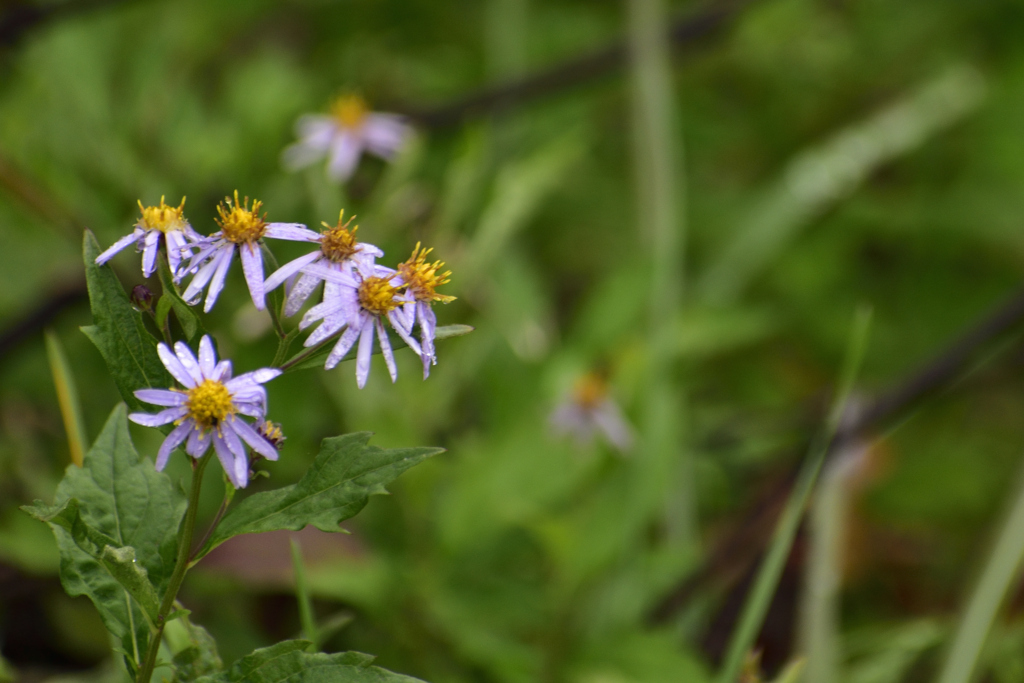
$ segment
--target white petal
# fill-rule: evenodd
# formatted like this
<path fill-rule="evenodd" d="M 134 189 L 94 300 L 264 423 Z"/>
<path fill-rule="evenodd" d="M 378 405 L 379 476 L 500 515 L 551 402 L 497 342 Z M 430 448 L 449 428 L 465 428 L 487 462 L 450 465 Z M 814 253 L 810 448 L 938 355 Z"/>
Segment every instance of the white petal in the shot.
<path fill-rule="evenodd" d="M 106 263 L 118 253 L 125 248 L 132 244 L 136 243 L 144 234 L 142 230 L 136 229 L 131 233 L 119 239 L 110 247 L 99 255 L 95 260 L 96 265 L 102 265 Z"/>
<path fill-rule="evenodd" d="M 180 341 L 175 343 L 174 347 L 176 355 L 186 369 L 197 384 L 203 382 L 204 376 L 197 359 L 190 348 L 184 343 Z"/>
<path fill-rule="evenodd" d="M 210 379 L 214 379 L 218 381 L 225 381 L 231 378 L 232 374 L 232 365 L 230 360 L 221 360 L 216 366 L 213 373 L 210 377 Z"/>
<path fill-rule="evenodd" d="M 331 144 L 328 168 L 328 176 L 337 182 L 344 182 L 351 176 L 355 169 L 362 151 L 362 145 L 359 139 L 346 130 L 337 134 Z"/>
<path fill-rule="evenodd" d="M 264 288 L 262 255 L 258 244 L 251 242 L 239 245 L 243 271 L 255 308 L 259 310 L 265 310 L 265 293 Z"/>
<path fill-rule="evenodd" d="M 391 318 L 393 314 L 397 313 L 397 309 L 388 314 L 389 321 L 391 321 L 393 328 L 406 343 L 417 355 L 422 357 L 423 353 L 419 343 L 413 338 L 408 330 L 400 324 L 396 324 Z"/>
<path fill-rule="evenodd" d="M 228 478 L 236 488 L 243 488 L 247 485 L 248 471 L 247 462 L 246 464 L 245 471 L 240 473 L 239 460 L 230 450 L 222 438 L 214 433 L 213 440 L 216 453 Z"/>
<path fill-rule="evenodd" d="M 400 118 L 393 115 L 381 114 L 369 114 L 363 128 L 363 135 L 368 149 L 375 154 L 386 159 L 391 159 L 405 144 L 412 134 L 412 129 L 402 122 Z"/>
<path fill-rule="evenodd" d="M 161 445 L 158 451 L 155 467 L 157 471 L 162 471 L 165 467 L 173 450 L 180 445 L 195 427 L 194 420 L 187 420 L 170 432 Z"/>
<path fill-rule="evenodd" d="M 184 404 L 187 400 L 187 395 L 183 392 L 160 389 L 142 389 L 134 391 L 134 395 L 140 400 L 153 405 L 166 406 L 176 406 Z"/>
<path fill-rule="evenodd" d="M 128 416 L 131 421 L 143 426 L 152 427 L 158 427 L 173 422 L 187 414 L 188 409 L 183 406 L 178 406 L 169 408 L 156 414 L 140 413 L 133 413 Z"/>
<path fill-rule="evenodd" d="M 385 362 L 393 383 L 397 381 L 397 370 L 392 349 L 384 327 L 380 318 L 376 318 L 375 325 L 379 339 L 379 342 Z"/>
<path fill-rule="evenodd" d="M 186 453 L 197 459 L 203 455 L 209 448 L 211 441 L 210 437 L 211 432 L 204 432 L 197 427 L 190 432 L 186 447 Z"/>
<path fill-rule="evenodd" d="M 245 373 L 225 382 L 225 386 L 231 391 L 236 387 L 241 388 L 247 385 L 258 385 L 269 381 L 281 375 L 282 371 L 277 368 L 263 368 L 251 372 Z"/>
<path fill-rule="evenodd" d="M 318 250 L 297 258 L 287 263 L 279 268 L 266 279 L 264 285 L 266 291 L 271 291 L 284 282 L 295 273 L 322 257 L 322 253 Z"/>
<path fill-rule="evenodd" d="M 247 443 L 258 453 L 270 460 L 278 461 L 279 455 L 275 447 L 254 429 L 242 420 L 234 419 L 233 424 L 239 436 Z"/>
<path fill-rule="evenodd" d="M 309 229 L 304 224 L 294 223 L 269 223 L 266 227 L 265 236 L 269 238 L 297 241 L 318 242 L 321 237 L 319 233 Z"/>
<path fill-rule="evenodd" d="M 286 301 L 284 311 L 285 316 L 291 316 L 295 315 L 322 280 L 318 277 L 307 273 L 303 273 L 291 288 Z"/>
<path fill-rule="evenodd" d="M 246 453 L 245 448 L 234 428 L 233 425 L 240 421 L 232 416 L 222 422 L 219 426 L 220 433 L 229 449 L 236 457 L 246 458 Z"/>
<path fill-rule="evenodd" d="M 327 358 L 325 365 L 325 369 L 331 369 L 337 365 L 348 353 L 360 336 L 360 328 L 356 327 L 349 327 L 341 337 Z"/>
<path fill-rule="evenodd" d="M 157 347 L 158 354 L 162 362 L 173 377 L 183 386 L 190 389 L 194 387 L 196 383 L 192 376 L 179 360 L 164 343 L 159 343 Z"/>
<path fill-rule="evenodd" d="M 204 335 L 200 341 L 199 346 L 199 354 L 198 358 L 200 367 L 202 374 L 205 378 L 212 378 L 216 367 L 216 356 L 212 341 L 209 335 Z"/>
<path fill-rule="evenodd" d="M 159 237 L 161 233 L 156 230 L 152 230 L 146 233 L 144 241 L 145 247 L 143 252 L 142 265 L 142 270 L 145 277 L 150 277 L 156 268 L 156 264 L 159 247 Z"/>
<path fill-rule="evenodd" d="M 195 275 L 188 286 L 182 294 L 183 299 L 191 305 L 193 305 L 198 301 L 203 289 L 211 279 L 215 272 L 219 262 L 216 256 L 203 265 Z M 197 259 L 193 257 L 193 263 Z M 216 253 L 211 250 L 211 254 Z"/>
<path fill-rule="evenodd" d="M 362 326 L 357 354 L 357 365 L 356 369 L 357 383 L 360 389 L 364 387 L 368 378 L 373 344 L 374 332 L 374 326 L 371 320 L 367 319 Z"/>
<path fill-rule="evenodd" d="M 217 266 L 210 283 L 203 309 L 207 313 L 211 310 L 224 286 L 229 267 L 233 259 L 234 251 L 234 244 L 228 243 L 228 245 L 221 250 L 216 260 Z"/>

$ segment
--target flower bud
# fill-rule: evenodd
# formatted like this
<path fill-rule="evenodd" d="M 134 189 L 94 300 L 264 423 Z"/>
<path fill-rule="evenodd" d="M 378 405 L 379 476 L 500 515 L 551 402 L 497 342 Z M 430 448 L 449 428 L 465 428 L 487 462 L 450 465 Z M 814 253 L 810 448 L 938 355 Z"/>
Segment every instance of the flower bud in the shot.
<path fill-rule="evenodd" d="M 152 291 L 144 285 L 139 284 L 135 286 L 132 290 L 130 299 L 133 306 L 141 312 L 148 313 L 152 313 L 155 297 Z"/>

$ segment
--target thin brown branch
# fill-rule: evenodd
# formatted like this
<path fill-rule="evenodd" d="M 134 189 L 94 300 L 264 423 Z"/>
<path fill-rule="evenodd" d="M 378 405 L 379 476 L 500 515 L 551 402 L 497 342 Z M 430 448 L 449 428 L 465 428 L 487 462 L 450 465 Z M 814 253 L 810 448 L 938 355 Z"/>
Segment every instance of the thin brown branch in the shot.
<path fill-rule="evenodd" d="M 450 103 L 431 108 L 422 108 L 398 105 L 393 107 L 427 128 L 442 128 L 456 125 L 471 117 L 498 113 L 512 106 L 551 95 L 596 79 L 613 72 L 626 64 L 629 55 L 626 40 L 620 40 L 581 57 L 575 58 L 519 80 L 483 89 Z M 676 21 L 669 29 L 670 40 L 678 53 L 681 48 L 687 47 L 723 28 L 745 8 L 757 0 L 721 0 L 688 17 Z"/>
<path fill-rule="evenodd" d="M 903 417 L 923 400 L 948 388 L 960 378 L 980 352 L 997 339 L 1019 327 L 1024 319 L 1024 289 L 1021 289 L 1001 306 L 963 333 L 930 361 L 872 401 L 853 419 L 839 430 L 829 449 L 829 456 L 842 451 L 844 447 L 868 436 L 874 431 Z M 708 554 L 699 568 L 684 579 L 652 609 L 647 618 L 653 624 L 665 623 L 686 606 L 694 596 L 710 581 L 715 578 L 741 575 L 762 552 L 784 502 L 795 480 L 795 471 L 775 485 L 752 506 L 748 509 L 732 533 L 722 538 Z"/>

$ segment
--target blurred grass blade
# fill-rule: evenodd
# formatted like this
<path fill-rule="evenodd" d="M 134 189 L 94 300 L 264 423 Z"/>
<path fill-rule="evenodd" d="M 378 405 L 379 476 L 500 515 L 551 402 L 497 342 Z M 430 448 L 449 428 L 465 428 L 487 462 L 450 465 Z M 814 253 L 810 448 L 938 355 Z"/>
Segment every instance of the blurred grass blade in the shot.
<path fill-rule="evenodd" d="M 78 393 L 70 367 L 58 337 L 48 329 L 45 333 L 45 341 L 49 362 L 55 385 L 60 409 L 68 440 L 71 461 L 78 466 L 82 467 L 86 444 L 86 439 L 81 412 L 81 405 Z"/>
<path fill-rule="evenodd" d="M 1015 582 L 1024 554 L 1024 472 L 1022 472 L 1015 499 L 1001 528 L 993 548 L 958 626 L 946 660 L 937 681 L 941 683 L 967 683 L 971 679 L 990 629 L 1007 594 Z"/>
<path fill-rule="evenodd" d="M 805 508 L 827 454 L 830 443 L 838 428 L 863 357 L 866 346 L 871 317 L 870 308 L 861 308 L 856 314 L 846 353 L 838 387 L 825 428 L 812 443 L 793 490 L 776 526 L 772 540 L 744 606 L 736 629 L 732 635 L 718 679 L 719 683 L 736 683 L 745 656 L 753 644 L 762 625 L 788 556 Z"/>
<path fill-rule="evenodd" d="M 721 255 L 698 283 L 699 297 L 710 303 L 720 304 L 733 300 L 759 272 L 771 263 L 805 224 L 851 193 L 880 166 L 918 147 L 929 138 L 978 109 L 985 92 L 983 76 L 971 66 L 958 65 L 930 80 L 903 99 L 867 119 L 840 132 L 833 138 L 798 155 L 785 168 L 779 181 L 752 210 L 748 221 L 741 225 Z"/>
<path fill-rule="evenodd" d="M 830 683 L 840 680 L 839 604 L 838 595 L 842 570 L 842 549 L 845 530 L 846 490 L 850 468 L 866 450 L 865 445 L 857 443 L 835 455 L 831 464 L 825 470 L 809 514 L 809 541 L 799 626 L 799 642 L 801 650 L 806 657 L 806 665 L 803 679 L 804 683 Z"/>
<path fill-rule="evenodd" d="M 314 652 L 319 651 L 321 643 L 317 626 L 314 619 L 309 587 L 306 575 L 304 562 L 300 545 L 294 536 L 289 539 L 295 580 L 296 596 L 304 637 L 312 643 L 310 650 Z"/>

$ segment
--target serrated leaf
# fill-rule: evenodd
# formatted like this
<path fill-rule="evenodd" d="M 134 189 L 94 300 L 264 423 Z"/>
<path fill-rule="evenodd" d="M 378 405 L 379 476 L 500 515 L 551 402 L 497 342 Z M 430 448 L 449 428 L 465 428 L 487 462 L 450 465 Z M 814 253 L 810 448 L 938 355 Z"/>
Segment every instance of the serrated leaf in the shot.
<path fill-rule="evenodd" d="M 391 672 L 371 665 L 373 657 L 362 653 L 350 652 L 331 654 L 318 653 L 312 654 L 305 651 L 311 643 L 301 640 L 282 642 L 267 648 L 260 649 L 240 659 L 227 672 L 198 679 L 197 683 L 328 683 L 415 683 L 418 679 Z"/>
<path fill-rule="evenodd" d="M 146 616 L 139 607 L 131 607 L 125 589 L 115 575 L 127 583 L 133 596 L 148 612 L 152 605 L 150 593 L 125 563 L 131 559 L 125 548 L 132 548 L 139 571 L 144 570 L 154 595 L 162 593 L 173 570 L 176 554 L 176 534 L 186 503 L 166 475 L 156 472 L 149 460 L 141 460 L 129 438 L 126 407 L 122 404 L 115 408 L 101 433 L 85 457 L 84 467 L 69 466 L 57 490 L 55 506 L 38 505 L 25 510 L 49 523 L 56 536 L 61 556 L 60 575 L 66 591 L 72 596 L 85 595 L 93 601 L 110 631 L 121 638 L 125 651 L 134 651 L 147 638 Z M 113 549 L 104 554 L 106 545 Z"/>
<path fill-rule="evenodd" d="M 216 643 L 212 636 L 202 627 L 183 619 L 180 621 L 168 623 L 165 635 L 173 653 L 172 660 L 175 670 L 174 683 L 191 683 L 201 677 L 219 673 L 223 668 L 223 663 L 219 655 Z"/>
<path fill-rule="evenodd" d="M 358 513 L 366 504 L 370 495 L 376 493 L 406 470 L 444 449 L 424 447 L 385 450 L 368 444 L 371 433 L 361 432 L 325 439 L 311 467 L 300 481 L 293 485 L 251 495 L 225 516 L 197 557 L 201 557 L 214 547 L 236 535 L 286 529 L 297 530 L 311 524 L 324 531 L 338 531 L 340 523 Z"/>
<path fill-rule="evenodd" d="M 95 259 L 100 253 L 100 247 L 93 234 L 87 230 L 84 235 L 83 250 L 87 283 L 94 324 L 81 329 L 99 349 L 124 400 L 133 408 L 142 409 L 143 405 L 134 396 L 133 391 L 147 387 L 170 387 L 173 381 L 158 357 L 156 349 L 157 341 L 146 328 L 141 314 L 133 308 L 123 287 L 109 266 L 96 266 Z"/>
<path fill-rule="evenodd" d="M 321 344 L 312 355 L 298 362 L 294 366 L 288 367 L 286 371 L 315 368 L 323 366 L 337 339 L 333 338 Z M 476 329 L 468 325 L 457 324 L 437 327 L 435 333 L 435 341 L 466 335 Z M 393 350 L 406 348 L 407 344 L 397 336 L 390 339 Z M 356 357 L 357 348 L 353 347 L 339 362 L 351 360 Z M 309 351 L 304 350 L 284 363 L 286 366 Z M 381 354 L 379 345 L 375 345 L 373 355 Z"/>
<path fill-rule="evenodd" d="M 150 580 L 146 571 L 136 559 L 135 554 L 135 549 L 131 547 L 113 547 L 107 544 L 102 550 L 98 558 L 100 562 L 104 567 L 129 593 L 146 613 L 151 623 L 156 623 L 160 604 L 160 600 Z"/>

